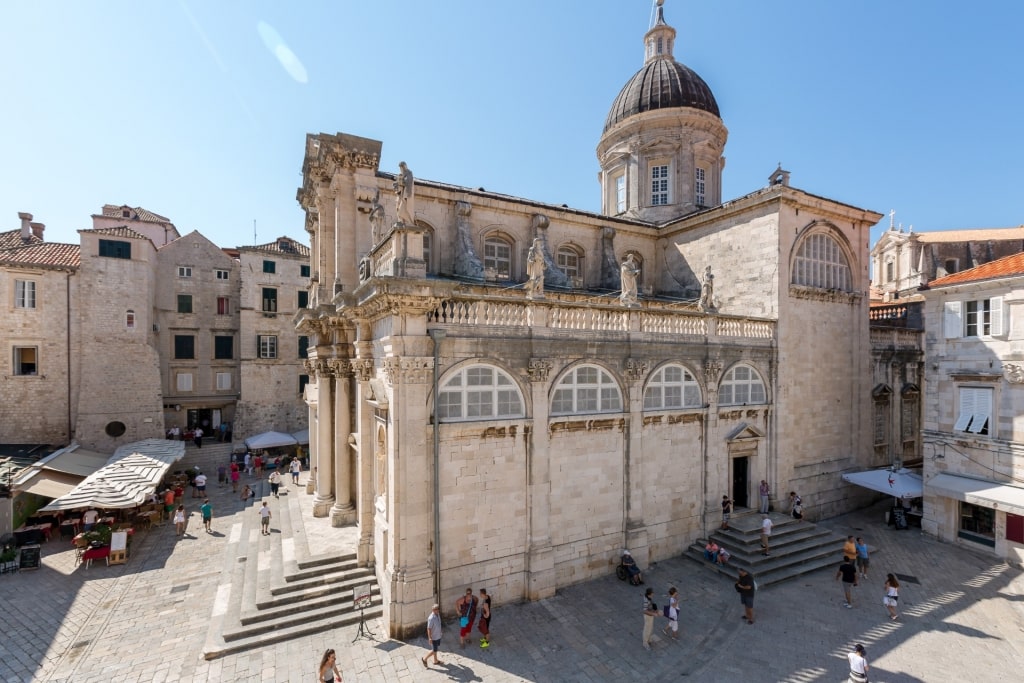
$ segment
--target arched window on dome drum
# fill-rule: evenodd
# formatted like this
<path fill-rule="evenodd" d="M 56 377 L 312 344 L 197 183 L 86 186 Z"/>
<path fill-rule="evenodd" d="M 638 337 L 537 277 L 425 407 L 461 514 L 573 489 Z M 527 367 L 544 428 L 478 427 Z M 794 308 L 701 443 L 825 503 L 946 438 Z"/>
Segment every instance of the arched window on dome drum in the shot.
<path fill-rule="evenodd" d="M 670 364 L 661 368 L 654 373 L 647 385 L 644 392 L 644 410 L 655 410 L 700 407 L 702 403 L 700 386 L 687 368 L 678 364 Z"/>
<path fill-rule="evenodd" d="M 834 238 L 824 233 L 813 233 L 805 238 L 800 246 L 795 260 L 792 280 L 793 284 L 826 289 L 832 289 L 847 292 L 851 291 L 851 277 L 849 264 L 842 248 Z"/>
<path fill-rule="evenodd" d="M 596 365 L 583 365 L 574 368 L 565 374 L 557 384 L 552 396 L 551 415 L 566 415 L 596 413 L 622 412 L 622 399 L 618 385 L 608 372 Z"/>
<path fill-rule="evenodd" d="M 742 364 L 733 367 L 725 375 L 719 387 L 719 405 L 724 406 L 739 405 L 762 404 L 766 403 L 766 394 L 764 382 L 758 372 L 750 366 Z"/>
<path fill-rule="evenodd" d="M 437 413 L 439 420 L 447 422 L 520 418 L 525 415 L 523 398 L 515 381 L 501 369 L 490 365 L 474 364 L 460 369 L 444 379 L 440 385 L 437 398 Z"/>
<path fill-rule="evenodd" d="M 695 167 L 695 186 L 694 203 L 698 206 L 706 206 L 706 170 L 701 167 Z"/>
<path fill-rule="evenodd" d="M 656 206 L 669 204 L 669 166 L 667 163 L 657 162 L 650 167 L 651 197 L 651 205 Z"/>

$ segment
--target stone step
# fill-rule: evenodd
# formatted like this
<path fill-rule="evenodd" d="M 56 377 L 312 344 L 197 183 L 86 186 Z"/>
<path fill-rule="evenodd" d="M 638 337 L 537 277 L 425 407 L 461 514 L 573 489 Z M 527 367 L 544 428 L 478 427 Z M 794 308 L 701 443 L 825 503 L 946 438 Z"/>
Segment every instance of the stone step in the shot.
<path fill-rule="evenodd" d="M 376 604 L 362 614 L 331 611 L 317 618 L 307 615 L 296 625 L 278 628 L 265 624 L 242 631 L 235 632 L 231 640 L 226 639 L 215 647 L 204 650 L 204 657 L 209 660 L 226 655 L 261 648 L 267 645 L 286 641 L 358 623 L 362 617 L 369 623 L 383 615 L 380 604 Z"/>
<path fill-rule="evenodd" d="M 309 614 L 326 607 L 335 607 L 337 611 L 357 611 L 352 608 L 353 596 L 353 588 L 358 585 L 365 585 L 365 582 L 355 582 L 349 586 L 325 587 L 307 592 L 290 594 L 284 597 L 265 601 L 260 603 L 257 610 L 242 614 L 240 621 L 243 626 L 270 621 L 277 623 L 295 614 Z M 371 595 L 379 604 L 380 592 L 378 586 L 374 585 L 371 588 Z"/>
<path fill-rule="evenodd" d="M 306 581 L 317 577 L 334 573 L 358 568 L 357 561 L 355 553 L 345 555 L 324 557 L 299 563 L 297 569 L 284 578 L 287 583 Z"/>
<path fill-rule="evenodd" d="M 714 564 L 704 559 L 702 552 L 702 547 L 698 550 L 692 546 L 684 555 L 702 564 L 709 570 L 724 575 L 734 582 L 738 577 L 738 569 L 741 565 L 754 576 L 759 587 L 763 587 L 788 580 L 826 567 L 831 569 L 837 565 L 833 554 L 821 555 L 812 554 L 802 557 L 792 557 L 789 562 L 771 567 L 757 568 L 731 562 L 724 566 Z"/>
<path fill-rule="evenodd" d="M 376 578 L 373 571 L 368 568 L 356 567 L 342 572 L 324 574 L 304 580 L 288 582 L 283 585 L 274 586 L 269 590 L 269 594 L 276 597 L 318 588 L 359 583 L 375 582 Z"/>
<path fill-rule="evenodd" d="M 223 640 L 227 642 L 258 636 L 265 633 L 276 633 L 314 621 L 319 621 L 327 619 L 350 617 L 354 619 L 345 623 L 353 623 L 359 620 L 359 612 L 351 607 L 351 594 L 346 596 L 348 607 L 341 608 L 335 603 L 316 604 L 312 609 L 292 610 L 282 610 L 271 619 L 255 619 L 252 614 L 244 623 L 224 631 Z M 371 600 L 371 607 L 365 611 L 371 613 L 382 614 L 381 600 L 378 592 Z"/>

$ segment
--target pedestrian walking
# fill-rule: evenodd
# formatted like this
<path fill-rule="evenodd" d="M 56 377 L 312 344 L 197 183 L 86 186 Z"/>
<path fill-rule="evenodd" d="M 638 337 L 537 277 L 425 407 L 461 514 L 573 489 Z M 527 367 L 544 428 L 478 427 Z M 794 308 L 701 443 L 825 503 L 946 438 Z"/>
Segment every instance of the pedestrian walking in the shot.
<path fill-rule="evenodd" d="M 654 588 L 647 588 L 645 592 L 643 603 L 643 614 L 644 622 L 642 640 L 643 647 L 647 650 L 651 650 L 650 641 L 653 632 L 654 618 L 658 615 L 657 606 L 653 601 Z"/>
<path fill-rule="evenodd" d="M 480 611 L 480 616 L 478 625 L 478 629 L 482 636 L 480 643 L 480 647 L 485 649 L 490 646 L 490 625 L 492 616 L 491 599 L 486 590 L 482 588 L 479 591 L 480 595 L 479 599 Z"/>
<path fill-rule="evenodd" d="M 244 469 L 247 475 L 251 476 L 253 472 L 252 469 L 252 457 L 249 452 L 246 452 L 244 456 Z"/>
<path fill-rule="evenodd" d="M 196 474 L 193 480 L 194 487 L 196 492 L 196 497 L 204 498 L 207 484 L 207 476 L 201 472 Z"/>
<path fill-rule="evenodd" d="M 290 466 L 290 472 L 292 477 L 292 481 L 294 485 L 298 485 L 299 481 L 299 474 L 301 471 L 302 466 L 300 460 L 296 457 L 291 460 Z"/>
<path fill-rule="evenodd" d="M 769 513 L 770 489 L 766 480 L 761 480 L 759 487 L 760 511 L 763 515 Z"/>
<path fill-rule="evenodd" d="M 281 481 L 281 477 L 278 471 L 274 469 L 269 476 L 269 480 L 271 491 L 275 498 L 279 498 L 279 490 Z"/>
<path fill-rule="evenodd" d="M 428 617 L 426 624 L 427 638 L 430 644 L 431 650 L 421 661 L 426 669 L 428 666 L 428 658 L 433 655 L 434 664 L 439 665 L 445 664 L 438 658 L 438 653 L 442 636 L 442 621 L 439 612 L 440 608 L 438 604 L 433 604 L 431 613 Z"/>
<path fill-rule="evenodd" d="M 272 515 L 267 503 L 265 500 L 259 511 L 261 526 L 261 535 L 270 535 L 269 525 Z"/>
<path fill-rule="evenodd" d="M 899 615 L 896 609 L 898 602 L 899 589 L 900 585 L 895 575 L 889 572 L 884 585 L 885 591 L 885 596 L 883 600 L 883 604 L 888 610 L 890 615 L 890 619 L 894 621 L 898 619 Z"/>
<path fill-rule="evenodd" d="M 472 588 L 467 588 L 463 596 L 456 601 L 456 613 L 459 617 L 460 631 L 460 647 L 464 649 L 467 636 L 470 638 L 476 616 L 478 603 L 477 599 L 473 594 Z"/>
<path fill-rule="evenodd" d="M 318 671 L 318 683 L 333 683 L 336 681 L 339 683 L 342 681 L 342 676 L 336 665 L 336 654 L 334 649 L 327 649 L 324 654 L 321 660 Z"/>
<path fill-rule="evenodd" d="M 848 657 L 850 668 L 850 672 L 848 680 L 852 683 L 867 683 L 868 679 L 867 673 L 869 668 L 866 658 L 866 651 L 862 644 L 856 644 L 853 652 L 848 653 Z"/>
<path fill-rule="evenodd" d="M 722 517 L 721 530 L 729 530 L 729 525 L 730 517 L 732 509 L 732 501 L 727 495 L 723 495 L 721 504 L 722 510 Z"/>
<path fill-rule="evenodd" d="M 761 527 L 761 536 L 762 556 L 769 556 L 769 543 L 773 527 L 773 523 L 768 514 L 764 514 L 763 517 Z"/>
<path fill-rule="evenodd" d="M 842 583 L 845 597 L 845 606 L 852 609 L 852 587 L 857 586 L 858 584 L 857 570 L 854 561 L 853 557 L 844 557 L 843 563 L 839 567 L 836 574 L 836 580 L 842 579 Z"/>
<path fill-rule="evenodd" d="M 846 540 L 843 547 L 843 556 L 853 561 L 857 554 L 854 536 L 850 535 Z"/>
<path fill-rule="evenodd" d="M 735 584 L 735 589 L 740 595 L 741 603 L 744 609 L 743 619 L 749 624 L 754 624 L 754 599 L 756 591 L 756 586 L 753 576 L 747 572 L 744 568 L 738 568 L 738 579 Z"/>
<path fill-rule="evenodd" d="M 200 509 L 205 530 L 210 534 L 212 531 L 211 527 L 212 521 L 212 507 L 208 498 L 203 501 L 204 502 Z"/>
<path fill-rule="evenodd" d="M 869 550 L 867 545 L 861 537 L 857 537 L 855 544 L 856 558 L 856 564 L 862 579 L 867 579 L 867 574 L 870 562 L 869 555 Z"/>
<path fill-rule="evenodd" d="M 184 534 L 186 526 L 186 516 L 185 507 L 183 504 L 178 506 L 177 510 L 175 511 L 173 521 L 174 522 L 177 536 L 181 536 Z"/>
<path fill-rule="evenodd" d="M 663 630 L 663 634 L 671 636 L 673 640 L 678 640 L 678 627 L 679 599 L 677 590 L 674 586 L 669 588 L 668 593 L 668 603 L 665 614 L 669 621 L 668 625 Z"/>
<path fill-rule="evenodd" d="M 172 518 L 173 514 L 175 499 L 174 491 L 169 486 L 163 493 L 165 520 L 169 520 Z"/>
<path fill-rule="evenodd" d="M 202 441 L 204 434 L 203 429 L 197 425 L 193 433 L 193 439 L 194 443 L 197 448 L 202 448 Z"/>
<path fill-rule="evenodd" d="M 227 468 L 223 463 L 218 466 L 217 470 L 218 476 L 218 487 L 221 488 L 223 487 L 227 480 Z"/>
<path fill-rule="evenodd" d="M 261 477 L 263 472 L 263 458 L 258 454 L 253 457 L 253 465 L 254 471 L 256 476 Z"/>

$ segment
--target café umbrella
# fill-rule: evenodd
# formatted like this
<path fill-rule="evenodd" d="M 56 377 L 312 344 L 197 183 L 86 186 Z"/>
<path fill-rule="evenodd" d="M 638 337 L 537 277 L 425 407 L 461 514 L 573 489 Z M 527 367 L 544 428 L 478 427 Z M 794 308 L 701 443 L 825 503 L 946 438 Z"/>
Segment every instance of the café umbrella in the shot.
<path fill-rule="evenodd" d="M 843 474 L 842 479 L 847 482 L 901 499 L 910 499 L 923 497 L 923 480 L 920 474 L 904 468 L 896 469 L 886 468 L 882 469 Z"/>

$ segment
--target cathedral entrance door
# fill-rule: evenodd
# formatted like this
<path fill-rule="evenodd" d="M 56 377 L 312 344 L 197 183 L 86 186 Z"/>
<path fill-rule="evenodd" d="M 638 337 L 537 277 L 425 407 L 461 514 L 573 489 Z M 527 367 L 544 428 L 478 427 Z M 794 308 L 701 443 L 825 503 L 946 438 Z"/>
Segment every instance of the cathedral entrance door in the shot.
<path fill-rule="evenodd" d="M 732 467 L 732 496 L 734 508 L 749 507 L 748 492 L 748 469 L 749 457 L 736 457 L 731 459 Z"/>

